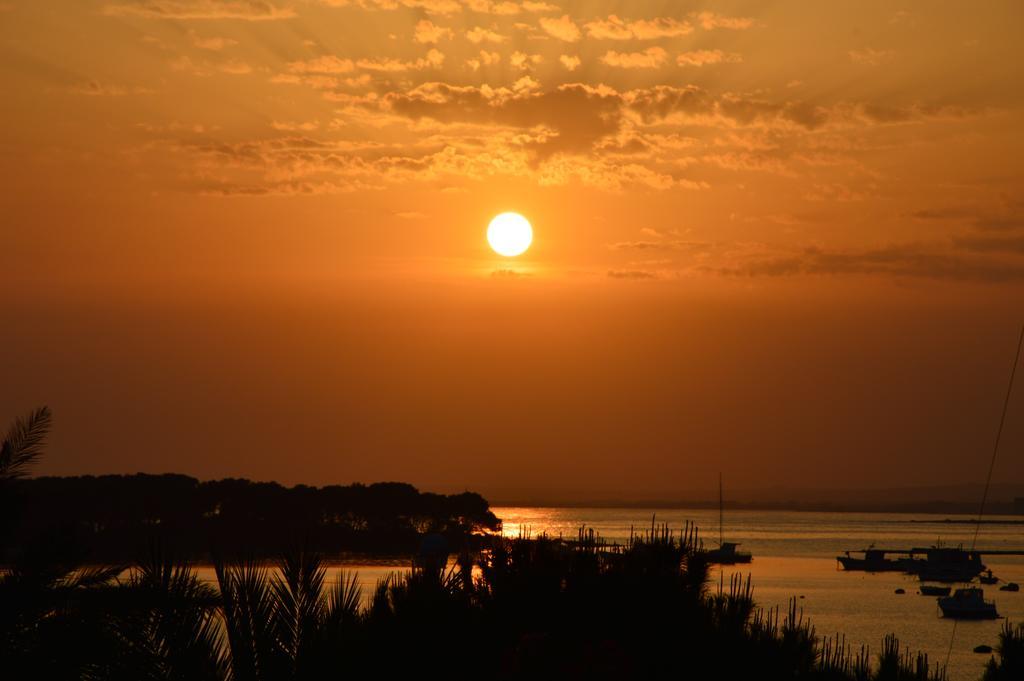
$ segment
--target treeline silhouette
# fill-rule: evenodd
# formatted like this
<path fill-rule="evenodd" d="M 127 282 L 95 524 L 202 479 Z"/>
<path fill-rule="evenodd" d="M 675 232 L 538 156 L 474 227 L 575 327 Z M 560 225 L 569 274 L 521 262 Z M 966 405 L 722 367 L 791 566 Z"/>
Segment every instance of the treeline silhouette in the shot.
<path fill-rule="evenodd" d="M 12 481 L 8 490 L 23 507 L 22 520 L 11 542 L 16 547 L 43 533 L 59 530 L 67 540 L 87 549 L 90 561 L 115 562 L 134 559 L 154 535 L 179 556 L 195 560 L 212 560 L 214 554 L 274 557 L 299 540 L 312 549 L 329 556 L 357 553 L 412 555 L 425 535 L 440 535 L 455 549 L 466 548 L 477 532 L 500 529 L 500 523 L 482 496 L 470 492 L 448 495 L 420 492 L 411 485 L 395 482 L 317 487 L 299 485 L 289 488 L 279 484 L 238 479 L 204 481 L 178 474 L 153 475 L 140 474 L 69 477 L 45 477 Z"/>
<path fill-rule="evenodd" d="M 27 506 L 11 503 L 4 517 L 24 540 L 15 551 L 4 534 L 9 561 L 0 572 L 0 675 L 3 679 L 241 681 L 422 678 L 493 679 L 715 679 L 857 681 L 933 681 L 944 677 L 943 670 L 931 668 L 926 657 L 903 650 L 894 637 L 887 637 L 876 654 L 847 646 L 841 637 L 821 639 L 792 601 L 787 612 L 757 609 L 749 577 L 709 588 L 709 567 L 696 529 L 688 525 L 676 533 L 655 524 L 623 546 L 606 545 L 592 532 L 580 531 L 576 540 L 495 537 L 479 551 L 468 545 L 452 556 L 444 541 L 422 542 L 408 572 L 391 574 L 364 597 L 355 575 L 328 571 L 323 556 L 298 536 L 276 562 L 214 558 L 215 582 L 203 582 L 189 563 L 163 543 L 164 515 L 139 515 L 152 529 L 149 548 L 134 563 L 93 566 L 84 563 L 70 536 L 40 524 L 40 534 L 31 538 L 23 528 L 35 522 L 20 513 L 59 500 L 26 498 L 48 488 L 23 484 L 27 471 L 41 453 L 50 413 L 41 409 L 13 426 L 0 448 L 0 498 L 10 503 L 15 488 Z M 983 681 L 1020 679 L 1024 670 L 1024 628 L 1006 625 Z M 459 514 L 441 514 L 464 532 L 473 526 Z M 138 499 L 136 510 L 167 509 L 162 503 Z M 299 505 L 315 523 L 317 504 Z"/>

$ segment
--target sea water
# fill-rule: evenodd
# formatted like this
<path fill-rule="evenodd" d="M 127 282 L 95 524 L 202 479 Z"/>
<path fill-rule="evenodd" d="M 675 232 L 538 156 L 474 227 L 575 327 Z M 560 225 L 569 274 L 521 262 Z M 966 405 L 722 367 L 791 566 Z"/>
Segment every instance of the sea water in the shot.
<path fill-rule="evenodd" d="M 979 644 L 995 645 L 1005 620 L 957 622 L 942 618 L 935 598 L 917 594 L 917 578 L 900 573 L 843 572 L 835 558 L 845 551 L 874 547 L 900 549 L 929 547 L 938 544 L 971 547 L 976 526 L 967 516 L 917 514 L 831 513 L 772 511 L 728 511 L 725 516 L 724 540 L 738 542 L 755 557 L 750 564 L 713 568 L 709 588 L 716 589 L 721 579 L 727 587 L 731 574 L 750 575 L 758 607 L 780 607 L 784 615 L 792 597 L 820 637 L 840 633 L 856 652 L 863 645 L 876 655 L 886 634 L 895 634 L 905 649 L 927 653 L 931 664 L 943 665 L 949 652 L 948 681 L 977 681 L 990 655 L 972 652 Z M 625 543 L 631 532 L 640 533 L 651 526 L 652 518 L 678 532 L 686 521 L 696 524 L 706 547 L 717 546 L 719 535 L 718 509 L 674 509 L 496 507 L 492 509 L 503 522 L 506 537 L 548 535 L 574 539 L 581 527 L 592 529 L 609 543 Z M 356 573 L 364 604 L 368 603 L 376 583 L 391 573 L 408 570 L 408 561 L 358 561 L 331 565 L 327 581 L 335 581 L 341 573 Z M 1007 524 L 981 524 L 977 539 L 978 549 L 1024 549 L 1024 525 L 1014 523 L 1020 517 L 989 517 Z M 1024 592 L 1001 592 L 996 585 L 985 585 L 985 598 L 995 600 L 999 614 L 1014 622 L 1024 622 Z M 1024 556 L 990 556 L 982 559 L 1001 580 L 1024 583 Z M 213 581 L 213 569 L 200 568 L 201 577 Z"/>

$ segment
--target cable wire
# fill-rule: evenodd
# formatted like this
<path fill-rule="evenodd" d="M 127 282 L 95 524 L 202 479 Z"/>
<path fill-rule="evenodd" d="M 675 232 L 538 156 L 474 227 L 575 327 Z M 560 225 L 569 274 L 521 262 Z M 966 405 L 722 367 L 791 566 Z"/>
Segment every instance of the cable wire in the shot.
<path fill-rule="evenodd" d="M 987 501 L 994 469 L 1004 427 L 1022 347 L 1024 347 L 1024 326 L 1022 326 L 1014 358 L 1013 364 L 1000 418 L 986 479 L 971 546 L 971 553 L 975 550 Z M 945 661 L 944 668 L 948 669 L 949 662 L 956 637 L 957 622 L 954 618 L 950 642 Z"/>

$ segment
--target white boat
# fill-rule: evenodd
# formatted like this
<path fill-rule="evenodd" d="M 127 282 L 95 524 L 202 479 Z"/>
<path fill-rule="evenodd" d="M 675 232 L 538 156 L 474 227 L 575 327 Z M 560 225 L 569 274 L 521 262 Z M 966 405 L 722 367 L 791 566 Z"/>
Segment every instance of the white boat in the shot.
<path fill-rule="evenodd" d="M 955 619 L 995 619 L 999 617 L 994 602 L 985 600 L 983 590 L 975 587 L 959 588 L 954 591 L 953 595 L 938 599 L 938 604 L 944 617 Z"/>

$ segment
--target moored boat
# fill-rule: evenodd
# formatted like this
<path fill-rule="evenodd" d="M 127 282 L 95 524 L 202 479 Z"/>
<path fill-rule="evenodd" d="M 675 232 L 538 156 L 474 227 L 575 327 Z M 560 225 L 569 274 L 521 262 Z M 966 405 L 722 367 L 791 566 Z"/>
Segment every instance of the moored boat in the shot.
<path fill-rule="evenodd" d="M 968 551 L 960 547 L 954 548 L 937 546 L 926 549 L 914 549 L 913 553 L 926 555 L 924 559 L 916 561 L 915 572 L 921 581 L 931 581 L 947 583 L 968 583 L 983 572 L 987 568 L 982 562 L 980 553 L 972 550 Z"/>
<path fill-rule="evenodd" d="M 711 563 L 725 565 L 752 563 L 752 553 L 740 551 L 738 549 L 739 544 L 734 542 L 722 542 L 719 548 L 705 551 L 705 556 L 708 562 Z"/>
<path fill-rule="evenodd" d="M 837 556 L 837 560 L 844 570 L 851 571 L 882 572 L 915 572 L 915 563 L 919 562 L 908 556 L 896 558 L 888 558 L 886 554 L 895 553 L 901 553 L 872 548 L 858 551 L 846 551 L 845 555 Z M 863 554 L 862 559 L 851 554 Z"/>
<path fill-rule="evenodd" d="M 985 573 L 981 574 L 978 578 L 980 583 L 990 585 L 998 583 L 998 578 L 993 574 L 991 569 L 988 569 Z"/>
<path fill-rule="evenodd" d="M 719 548 L 705 551 L 705 557 L 708 563 L 723 565 L 745 564 L 752 562 L 752 553 L 737 550 L 740 543 L 723 541 L 724 533 L 724 504 L 722 490 L 722 478 L 720 473 L 719 478 Z"/>
<path fill-rule="evenodd" d="M 938 605 L 944 617 L 955 619 L 997 619 L 999 616 L 994 602 L 985 600 L 983 590 L 975 587 L 956 589 L 953 595 L 938 599 Z"/>
<path fill-rule="evenodd" d="M 946 586 L 927 585 L 923 584 L 919 588 L 919 594 L 926 596 L 938 596 L 940 597 L 949 596 L 952 587 Z"/>

